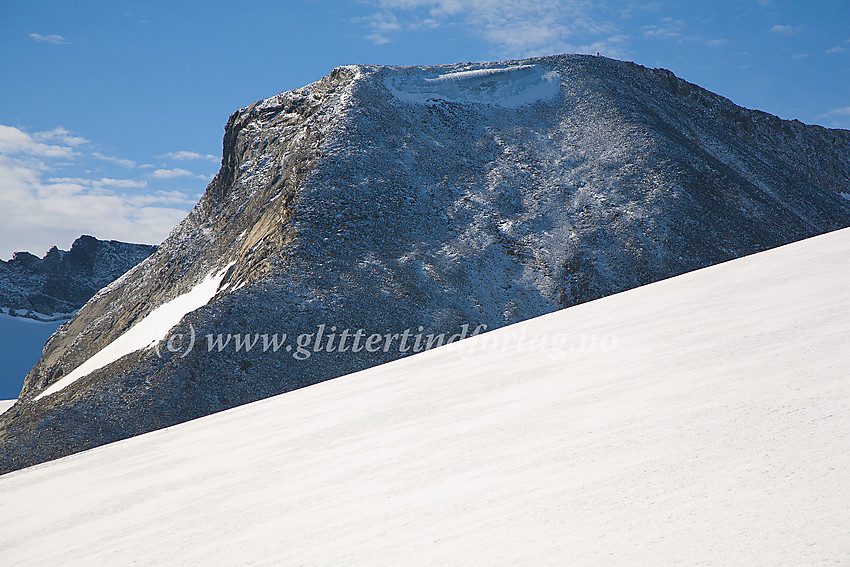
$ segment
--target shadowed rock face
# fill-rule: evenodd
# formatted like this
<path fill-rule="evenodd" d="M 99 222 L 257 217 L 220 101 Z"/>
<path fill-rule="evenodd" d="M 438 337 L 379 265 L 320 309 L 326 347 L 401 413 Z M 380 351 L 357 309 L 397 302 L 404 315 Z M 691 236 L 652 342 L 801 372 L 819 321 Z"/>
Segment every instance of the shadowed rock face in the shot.
<path fill-rule="evenodd" d="M 285 334 L 291 347 L 299 334 L 316 334 L 318 325 L 386 334 L 455 332 L 482 324 L 494 328 L 689 271 L 850 225 L 850 202 L 840 196 L 850 188 L 850 132 L 805 125 L 739 107 L 667 72 L 599 57 L 559 56 L 502 63 L 407 68 L 363 66 L 339 68 L 317 83 L 258 102 L 231 115 L 225 130 L 222 168 L 196 207 L 151 257 L 99 293 L 50 339 L 40 363 L 29 374 L 19 403 L 0 417 L 0 470 L 7 471 L 180 422 L 398 358 L 398 338 L 387 351 L 312 352 L 298 360 L 290 350 L 209 349 L 206 335 Z M 161 306 L 227 266 L 217 294 L 208 304 L 186 315 L 173 332 L 194 333 L 198 341 L 190 353 L 145 349 L 126 355 L 49 396 L 35 397 Z"/>
<path fill-rule="evenodd" d="M 9 262 L 0 261 L 0 307 L 14 309 L 19 316 L 32 316 L 36 318 L 52 317 L 57 314 L 69 314 L 80 308 L 100 289 L 152 254 L 156 250 L 155 246 L 100 240 L 84 234 L 75 241 L 69 251 L 62 251 L 53 246 L 42 259 L 27 252 L 17 252 Z"/>

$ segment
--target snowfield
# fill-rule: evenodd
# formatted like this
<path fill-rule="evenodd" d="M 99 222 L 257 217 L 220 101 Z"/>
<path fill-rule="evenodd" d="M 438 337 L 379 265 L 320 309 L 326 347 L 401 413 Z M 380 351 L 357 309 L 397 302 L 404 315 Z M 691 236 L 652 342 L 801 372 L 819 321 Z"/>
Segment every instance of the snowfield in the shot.
<path fill-rule="evenodd" d="M 549 71 L 538 65 L 518 65 L 510 67 L 478 69 L 441 74 L 436 76 L 390 77 L 386 79 L 385 84 L 397 99 L 418 104 L 432 104 L 442 101 L 456 103 L 488 104 L 510 108 L 554 98 L 560 92 L 560 75 L 554 71 Z"/>
<path fill-rule="evenodd" d="M 53 565 L 177 564 L 390 565 L 850 565 L 850 287 L 850 230 L 842 230 L 560 311 L 378 367 L 0 477 L 0 564 Z M 606 348 L 539 351 L 528 347 L 559 336 L 586 337 L 616 335 Z M 523 333 L 528 342 L 518 349 L 516 337 Z"/>

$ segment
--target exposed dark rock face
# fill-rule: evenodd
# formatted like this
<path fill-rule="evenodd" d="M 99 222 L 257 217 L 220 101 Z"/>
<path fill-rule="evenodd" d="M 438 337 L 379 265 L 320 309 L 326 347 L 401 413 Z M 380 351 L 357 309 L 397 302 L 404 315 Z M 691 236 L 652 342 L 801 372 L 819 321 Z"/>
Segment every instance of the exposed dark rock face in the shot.
<path fill-rule="evenodd" d="M 74 241 L 69 251 L 58 250 L 54 245 L 42 259 L 27 252 L 17 252 L 9 262 L 0 260 L 0 306 L 20 316 L 28 316 L 41 319 L 70 314 L 81 307 L 99 290 L 116 279 L 156 251 L 156 246 L 101 240 L 85 234 Z"/>
<path fill-rule="evenodd" d="M 339 68 L 317 83 L 258 102 L 234 114 L 227 123 L 222 168 L 196 207 L 155 253 L 120 280 L 104 289 L 49 341 L 42 359 L 28 376 L 19 404 L 0 417 L 0 471 L 9 471 L 321 381 L 402 356 L 397 347 L 375 352 L 316 352 L 299 361 L 291 351 L 208 349 L 205 336 L 286 333 L 291 347 L 297 334 L 316 333 L 319 325 L 375 333 L 456 332 L 464 325 L 497 327 L 849 225 L 850 132 L 806 125 L 743 108 L 662 70 L 591 56 L 557 56 L 516 62 L 408 68 L 364 66 Z M 53 394 L 39 395 L 165 303 L 185 293 L 214 272 L 222 281 L 210 303 L 186 315 L 174 332 L 193 328 L 199 343 L 187 354 L 140 349 L 88 374 Z"/>

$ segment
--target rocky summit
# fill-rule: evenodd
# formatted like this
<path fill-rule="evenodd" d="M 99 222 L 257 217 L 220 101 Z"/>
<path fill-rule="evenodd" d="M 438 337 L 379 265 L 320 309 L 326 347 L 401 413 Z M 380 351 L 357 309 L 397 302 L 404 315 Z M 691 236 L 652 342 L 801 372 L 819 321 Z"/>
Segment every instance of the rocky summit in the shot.
<path fill-rule="evenodd" d="M 424 67 L 346 66 L 311 85 L 262 100 L 233 114 L 226 124 L 221 168 L 196 207 L 151 256 L 95 296 L 49 340 L 41 360 L 28 375 L 19 402 L 0 417 L 0 471 L 9 471 L 170 425 L 405 356 L 455 336 L 501 326 L 850 225 L 850 132 L 802 124 L 741 107 L 665 71 L 601 57 L 571 55 L 502 62 Z"/>
<path fill-rule="evenodd" d="M 69 251 L 60 250 L 54 246 L 41 259 L 28 252 L 17 252 L 8 262 L 0 260 L 0 308 L 4 313 L 41 320 L 67 318 L 84 304 L 99 290 L 119 277 L 128 270 L 146 258 L 156 250 L 155 246 L 98 239 L 88 235 L 83 235 L 74 241 Z"/>

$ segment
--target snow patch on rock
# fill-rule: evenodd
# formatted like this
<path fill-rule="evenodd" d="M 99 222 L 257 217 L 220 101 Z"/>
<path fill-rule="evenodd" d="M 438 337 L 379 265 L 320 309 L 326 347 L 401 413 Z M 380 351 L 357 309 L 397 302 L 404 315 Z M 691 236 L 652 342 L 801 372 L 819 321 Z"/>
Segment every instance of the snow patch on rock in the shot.
<path fill-rule="evenodd" d="M 193 287 L 190 291 L 167 302 L 155 309 L 112 342 L 65 376 L 37 396 L 35 400 L 58 392 L 77 380 L 129 354 L 139 350 L 152 347 L 165 338 L 170 329 L 177 325 L 185 315 L 205 305 L 215 296 L 226 273 L 235 262 L 231 262 L 220 271 L 211 273 L 201 282 Z"/>
<path fill-rule="evenodd" d="M 18 400 L 0 400 L 0 414 L 4 413 L 6 411 L 14 405 L 14 403 Z"/>
<path fill-rule="evenodd" d="M 555 71 L 549 71 L 538 65 L 519 65 L 508 67 L 479 69 L 455 72 L 431 76 L 413 76 L 389 77 L 385 80 L 385 84 L 396 98 L 408 102 L 420 104 L 434 104 L 442 101 L 465 104 L 486 104 L 514 108 L 538 101 L 550 99 L 560 93 L 560 75 Z"/>

